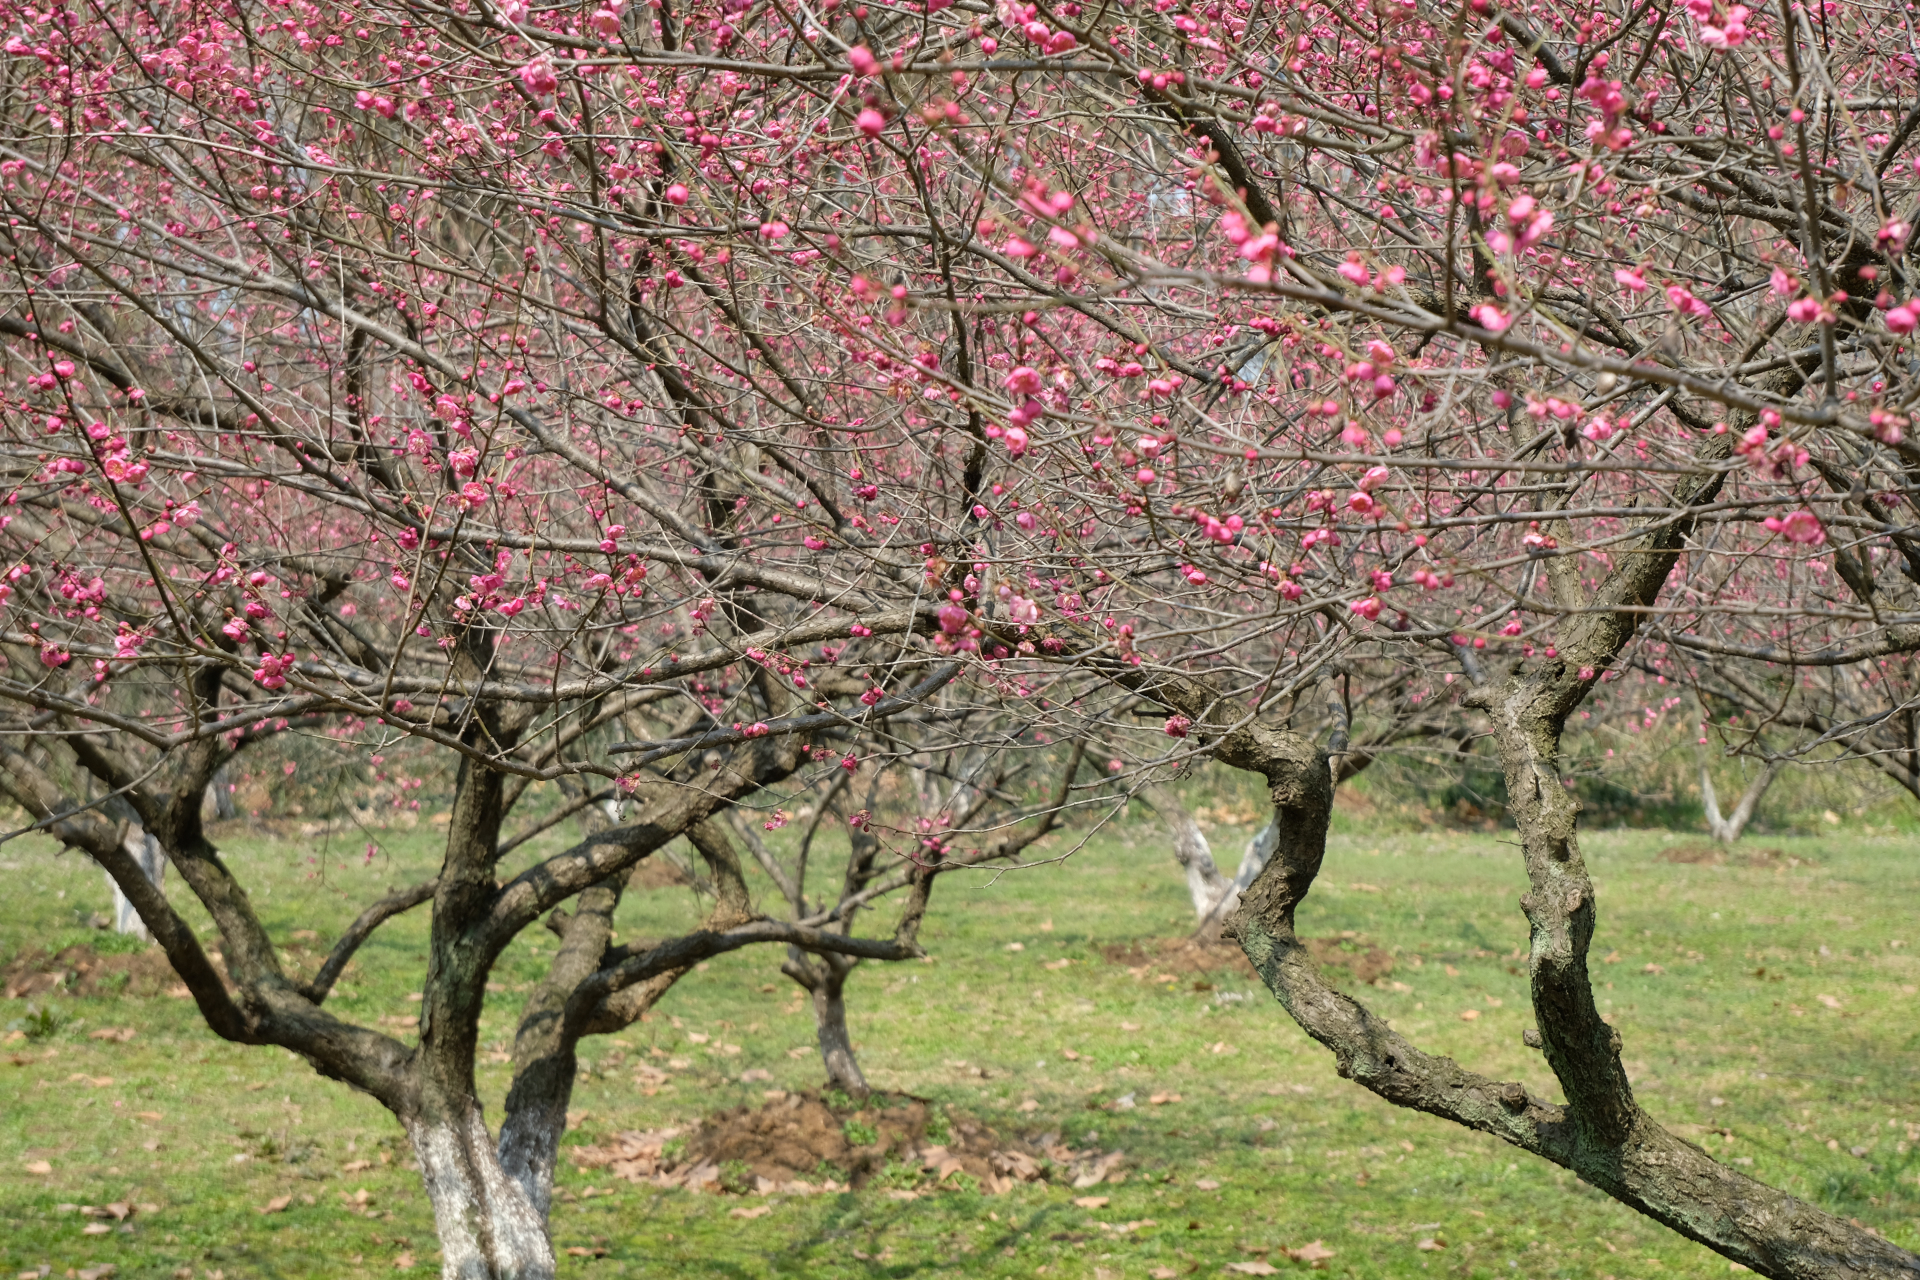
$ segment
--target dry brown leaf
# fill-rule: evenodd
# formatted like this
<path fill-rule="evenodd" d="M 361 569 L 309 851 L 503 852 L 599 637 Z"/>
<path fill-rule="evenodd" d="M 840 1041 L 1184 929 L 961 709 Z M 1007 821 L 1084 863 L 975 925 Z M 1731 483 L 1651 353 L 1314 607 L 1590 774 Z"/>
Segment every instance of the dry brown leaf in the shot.
<path fill-rule="evenodd" d="M 31 1175 L 46 1176 L 53 1172 L 51 1164 L 45 1160 L 34 1160 L 25 1162 L 22 1167 L 25 1172 Z"/>
<path fill-rule="evenodd" d="M 1091 1210 L 1106 1207 L 1110 1201 L 1110 1197 L 1104 1196 L 1091 1195 L 1073 1198 L 1073 1204 L 1077 1207 Z"/>
<path fill-rule="evenodd" d="M 1148 1273 L 1151 1280 L 1177 1280 L 1179 1272 L 1171 1268 L 1165 1267 L 1158 1267 L 1153 1269 Z"/>
<path fill-rule="evenodd" d="M 1279 1269 L 1263 1259 L 1257 1258 L 1226 1264 L 1226 1270 L 1239 1274 L 1264 1276 L 1278 1274 Z"/>
<path fill-rule="evenodd" d="M 1326 1261 L 1335 1256 L 1335 1252 L 1325 1246 L 1321 1240 L 1317 1239 L 1296 1249 L 1286 1250 L 1288 1256 L 1296 1261 L 1308 1263 L 1316 1267 L 1323 1267 Z"/>
<path fill-rule="evenodd" d="M 1218 1190 L 1222 1183 L 1214 1179 L 1208 1178 L 1202 1178 L 1195 1181 L 1194 1186 L 1198 1189 L 1204 1191 Z"/>
<path fill-rule="evenodd" d="M 1421 1251 L 1429 1251 L 1444 1250 L 1447 1246 L 1445 1242 L 1437 1238 L 1423 1238 L 1417 1242 L 1416 1248 Z"/>
<path fill-rule="evenodd" d="M 156 1111 L 139 1111 L 133 1113 L 135 1118 L 148 1121 L 158 1121 L 163 1118 L 163 1114 Z"/>
<path fill-rule="evenodd" d="M 756 1219 L 772 1212 L 773 1206 L 769 1204 L 761 1204 L 756 1206 L 734 1208 L 729 1212 L 730 1217 L 746 1219 Z"/>
<path fill-rule="evenodd" d="M 1183 1101 L 1182 1095 L 1176 1092 L 1152 1093 L 1148 1100 L 1151 1105 L 1164 1105 Z"/>
<path fill-rule="evenodd" d="M 125 1043 L 131 1041 L 137 1035 L 136 1028 L 101 1028 L 89 1033 L 89 1039 L 108 1042 Z"/>
<path fill-rule="evenodd" d="M 1471 1021 L 1476 1020 L 1482 1015 L 1478 1009 L 1469 1009 L 1462 1011 L 1459 1015 L 1460 1019 L 1464 1021 Z"/>
<path fill-rule="evenodd" d="M 113 1228 L 104 1222 L 91 1222 L 82 1228 L 83 1234 L 91 1236 L 109 1234 Z"/>
<path fill-rule="evenodd" d="M 402 1252 L 394 1258 L 393 1265 L 395 1269 L 404 1270 L 411 1269 L 415 1261 L 413 1255 L 409 1252 Z"/>
<path fill-rule="evenodd" d="M 372 1168 L 372 1161 L 359 1159 L 348 1162 L 341 1167 L 341 1172 L 350 1174 Z"/>
<path fill-rule="evenodd" d="M 293 1197 L 289 1195 L 281 1195 L 271 1199 L 256 1212 L 263 1214 L 269 1214 L 281 1212 L 287 1209 L 292 1202 Z"/>
<path fill-rule="evenodd" d="M 1024 1113 L 1029 1113 L 1039 1109 L 1039 1104 L 1036 1099 L 1028 1098 L 1022 1101 L 1016 1109 L 1017 1110 Z"/>

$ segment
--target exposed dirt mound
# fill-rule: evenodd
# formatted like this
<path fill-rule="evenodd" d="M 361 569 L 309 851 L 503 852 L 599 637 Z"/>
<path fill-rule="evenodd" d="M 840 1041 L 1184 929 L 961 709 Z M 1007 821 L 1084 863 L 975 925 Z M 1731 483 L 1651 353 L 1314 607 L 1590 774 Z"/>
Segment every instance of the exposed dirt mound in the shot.
<path fill-rule="evenodd" d="M 1749 848 L 1734 850 L 1712 842 L 1699 841 L 1667 847 L 1657 855 L 1657 860 L 1665 863 L 1685 865 L 1733 865 L 1762 868 L 1775 867 L 1796 867 L 1810 864 L 1810 860 L 1790 855 L 1778 848 Z"/>
<path fill-rule="evenodd" d="M 987 1193 L 1000 1193 L 1020 1182 L 1054 1178 L 1081 1187 L 1124 1180 L 1122 1153 L 1077 1152 L 1043 1138 L 1041 1146 L 1005 1137 L 969 1118 L 948 1115 L 926 1100 L 903 1094 L 875 1094 L 860 1106 L 839 1095 L 773 1092 L 764 1105 L 719 1112 L 692 1126 L 617 1135 L 606 1144 L 575 1148 L 571 1158 L 583 1169 L 605 1168 L 612 1176 L 654 1185 L 739 1194 L 836 1192 L 877 1182 L 902 1195 L 916 1194 L 954 1185 L 960 1177 Z"/>
<path fill-rule="evenodd" d="M 1321 969 L 1345 970 L 1357 983 L 1372 985 L 1391 974 L 1395 966 L 1392 955 L 1358 933 L 1345 932 L 1334 937 L 1308 938 L 1303 940 L 1310 954 Z"/>
<path fill-rule="evenodd" d="M 185 991 L 162 951 L 155 945 L 136 952 L 102 954 L 89 945 L 79 944 L 51 953 L 41 950 L 24 952 L 0 967 L 0 990 L 6 998 L 30 998 L 56 993 L 78 996 L 117 995 L 153 996 Z"/>
<path fill-rule="evenodd" d="M 1105 944 L 1099 948 L 1107 962 L 1125 966 L 1137 977 L 1149 980 L 1208 974 L 1231 973 L 1237 977 L 1253 978 L 1257 975 L 1237 943 L 1230 940 L 1205 941 L 1188 936 Z"/>
<path fill-rule="evenodd" d="M 1228 973 L 1247 978 L 1258 976 L 1237 943 L 1227 939 L 1210 943 L 1190 937 L 1107 944 L 1100 949 L 1108 962 L 1127 966 L 1134 976 L 1153 981 L 1190 975 Z M 1321 969 L 1344 970 L 1356 983 L 1373 984 L 1393 972 L 1393 956 L 1357 933 L 1344 933 L 1335 937 L 1303 939 L 1310 953 Z"/>

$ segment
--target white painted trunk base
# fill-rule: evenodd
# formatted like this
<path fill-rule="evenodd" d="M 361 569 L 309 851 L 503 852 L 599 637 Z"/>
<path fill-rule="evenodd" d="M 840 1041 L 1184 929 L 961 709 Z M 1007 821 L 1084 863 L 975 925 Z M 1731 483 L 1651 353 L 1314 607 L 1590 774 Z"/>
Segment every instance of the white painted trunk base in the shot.
<path fill-rule="evenodd" d="M 421 1167 L 424 1185 L 434 1210 L 443 1259 L 442 1280 L 553 1280 L 556 1262 L 543 1217 L 535 1209 L 523 1187 L 504 1172 L 481 1114 L 475 1107 L 463 1124 L 407 1121 L 406 1126 Z"/>

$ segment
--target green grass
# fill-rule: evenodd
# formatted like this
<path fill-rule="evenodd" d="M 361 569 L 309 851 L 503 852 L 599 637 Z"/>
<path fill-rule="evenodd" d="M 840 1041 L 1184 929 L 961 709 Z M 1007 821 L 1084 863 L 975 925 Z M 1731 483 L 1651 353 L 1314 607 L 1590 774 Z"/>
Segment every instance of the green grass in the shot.
<path fill-rule="evenodd" d="M 729 1215 L 745 1201 L 614 1183 L 612 1195 L 580 1196 L 607 1176 L 566 1168 L 553 1226 L 559 1247 L 605 1245 L 604 1259 L 564 1258 L 563 1274 L 713 1277 L 1144 1277 L 1155 1268 L 1212 1275 L 1265 1251 L 1325 1240 L 1331 1274 L 1612 1277 L 1727 1274 L 1728 1264 L 1603 1198 L 1558 1169 L 1427 1117 L 1397 1112 L 1346 1081 L 1250 978 L 1219 974 L 1212 990 L 1136 977 L 1099 959 L 1097 944 L 1183 932 L 1186 894 L 1151 825 L 1099 836 L 1065 865 L 943 882 L 924 933 L 933 962 L 861 969 L 850 990 L 853 1030 L 875 1085 L 932 1097 L 1001 1128 L 1128 1152 L 1130 1177 L 1090 1211 L 1066 1188 L 1033 1184 L 996 1197 L 958 1190 L 908 1201 L 870 1192 L 772 1199 L 772 1212 L 748 1221 Z M 1920 1244 L 1915 1075 L 1918 840 L 1904 837 L 1763 840 L 1812 863 L 1782 870 L 1661 863 L 1661 833 L 1598 833 L 1585 840 L 1600 890 L 1599 999 L 1619 1025 L 1644 1106 L 1710 1151 L 1912 1248 Z M 431 1218 L 396 1127 L 382 1110 L 280 1050 L 226 1046 L 201 1027 L 186 999 L 56 999 L 69 1021 L 45 1041 L 6 1044 L 0 1055 L 0 1273 L 117 1263 L 120 1276 L 326 1277 L 391 1274 L 400 1254 L 434 1269 Z M 1523 880 L 1514 850 L 1490 835 L 1338 836 L 1301 923 L 1309 935 L 1358 930 L 1396 955 L 1396 971 L 1364 996 L 1421 1045 L 1557 1097 L 1542 1059 L 1525 1047 Z M 715 960 L 681 982 L 647 1023 L 587 1047 L 572 1145 L 819 1083 L 809 1017 L 766 949 Z M 389 835 L 375 865 L 314 842 L 229 835 L 226 848 L 278 940 L 312 927 L 326 943 L 373 889 L 430 871 L 435 838 L 425 829 Z M 71 932 L 107 899 L 98 870 L 21 839 L 0 860 L 0 955 Z M 425 916 L 414 914 L 377 935 L 343 986 L 339 1010 L 362 1019 L 409 1015 L 421 968 Z M 536 930 L 506 955 L 482 1042 L 505 1048 L 516 1001 L 554 939 Z M 630 896 L 619 923 L 633 937 L 688 925 L 699 910 L 685 889 Z M 105 1235 L 82 1235 L 87 1219 L 59 1204 L 156 1204 Z M 671 1088 L 644 1096 L 630 1067 L 688 1058 Z M 507 1068 L 488 1064 L 482 1084 L 496 1121 Z M 93 1029 L 137 1026 L 127 1044 L 89 1040 Z M 1129 1092 L 1143 1104 L 1123 1112 L 1096 1109 Z M 753 1066 L 772 1072 L 773 1084 L 737 1082 Z M 1182 1102 L 1144 1106 L 1151 1092 L 1172 1090 Z M 8 1001 L 0 1026 L 26 1010 Z"/>

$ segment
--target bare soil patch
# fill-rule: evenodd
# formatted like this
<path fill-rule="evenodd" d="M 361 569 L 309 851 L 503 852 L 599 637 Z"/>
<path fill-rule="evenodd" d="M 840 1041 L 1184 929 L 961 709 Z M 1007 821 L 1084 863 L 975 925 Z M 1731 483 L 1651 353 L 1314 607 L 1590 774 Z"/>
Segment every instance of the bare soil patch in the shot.
<path fill-rule="evenodd" d="M 692 1125 L 618 1134 L 603 1143 L 573 1149 L 574 1164 L 638 1183 L 731 1194 L 812 1193 L 860 1188 L 876 1182 L 904 1197 L 962 1185 L 997 1194 L 1021 1182 L 1051 1179 L 1082 1187 L 1125 1180 L 1121 1152 L 1073 1151 L 1049 1134 L 1034 1142 L 1001 1134 L 975 1119 L 945 1112 L 926 1099 L 899 1093 L 876 1093 L 860 1104 L 837 1093 L 770 1091 L 764 1104 L 717 1112 Z"/>
<path fill-rule="evenodd" d="M 92 947 L 81 943 L 53 953 L 42 950 L 24 951 L 0 967 L 0 992 L 8 999 L 23 999 L 55 994 L 77 996 L 126 995 L 146 997 L 186 992 L 160 948 L 154 945 L 138 952 L 101 954 Z"/>
<path fill-rule="evenodd" d="M 1149 980 L 1225 973 L 1240 978 L 1257 978 L 1256 972 L 1236 942 L 1229 940 L 1207 942 L 1190 936 L 1106 944 L 1099 949 L 1107 961 L 1127 967 L 1137 977 Z M 1339 970 L 1354 982 L 1373 985 L 1393 972 L 1393 956 L 1359 933 L 1344 933 L 1339 936 L 1303 939 L 1314 960 L 1323 970 Z"/>
<path fill-rule="evenodd" d="M 1696 841 L 1665 848 L 1657 856 L 1657 861 L 1679 865 L 1731 865 L 1761 868 L 1781 868 L 1811 865 L 1811 859 L 1789 855 L 1781 849 L 1769 847 L 1731 849 L 1710 841 Z"/>

